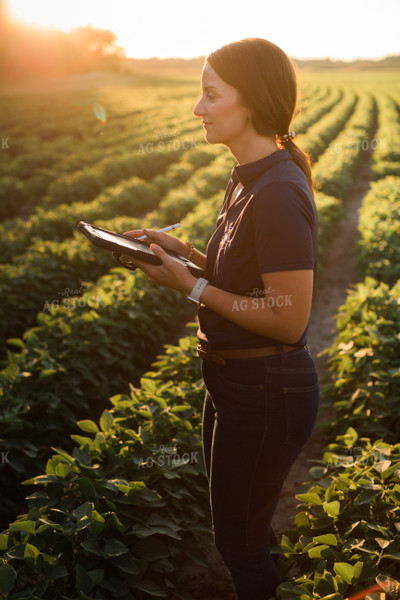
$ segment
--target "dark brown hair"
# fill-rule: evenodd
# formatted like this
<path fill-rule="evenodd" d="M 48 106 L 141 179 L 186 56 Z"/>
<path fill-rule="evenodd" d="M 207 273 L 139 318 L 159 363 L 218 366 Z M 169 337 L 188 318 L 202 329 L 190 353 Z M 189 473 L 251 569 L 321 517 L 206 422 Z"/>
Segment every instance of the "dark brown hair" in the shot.
<path fill-rule="evenodd" d="M 279 138 L 288 133 L 290 124 L 295 113 L 297 100 L 297 81 L 295 67 L 291 60 L 284 51 L 274 44 L 261 38 L 248 38 L 225 45 L 208 55 L 206 60 L 220 77 L 227 83 L 239 91 L 242 104 L 249 109 L 254 128 L 260 134 L 266 136 L 275 136 L 280 147 L 285 147 L 290 153 L 294 161 L 303 171 L 312 190 L 313 186 L 309 157 L 290 139 L 284 142 Z"/>

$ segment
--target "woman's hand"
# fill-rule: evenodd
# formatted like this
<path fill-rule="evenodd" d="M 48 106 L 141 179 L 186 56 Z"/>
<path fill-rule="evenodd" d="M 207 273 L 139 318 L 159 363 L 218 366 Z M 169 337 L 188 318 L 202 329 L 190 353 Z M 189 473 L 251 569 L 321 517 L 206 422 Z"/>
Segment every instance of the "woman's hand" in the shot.
<path fill-rule="evenodd" d="M 146 235 L 147 239 L 143 240 L 143 243 L 150 244 L 154 242 L 158 245 L 167 250 L 175 252 L 187 258 L 189 251 L 189 247 L 182 241 L 170 234 L 151 229 L 137 229 L 124 232 L 124 235 L 134 238 L 137 238 Z"/>
<path fill-rule="evenodd" d="M 187 295 L 192 289 L 197 280 L 184 265 L 180 264 L 167 254 L 163 248 L 153 243 L 149 247 L 162 262 L 162 265 L 155 265 L 135 258 L 135 265 L 142 270 L 153 283 L 180 291 Z"/>
<path fill-rule="evenodd" d="M 145 235 L 148 237 L 142 241 L 149 245 L 154 242 L 159 246 L 169 251 L 172 251 L 186 258 L 188 258 L 190 251 L 189 245 L 182 241 L 166 233 L 151 229 L 137 229 L 129 231 L 123 234 L 133 238 L 137 238 Z M 206 269 L 206 255 L 191 246 L 192 250 L 190 261 L 205 271 Z"/>

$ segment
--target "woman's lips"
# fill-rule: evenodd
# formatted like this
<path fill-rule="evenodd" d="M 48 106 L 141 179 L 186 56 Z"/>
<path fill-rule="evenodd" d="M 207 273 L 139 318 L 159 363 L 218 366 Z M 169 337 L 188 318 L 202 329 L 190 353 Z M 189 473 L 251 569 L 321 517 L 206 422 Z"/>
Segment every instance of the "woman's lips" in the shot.
<path fill-rule="evenodd" d="M 203 122 L 203 127 L 205 128 L 210 125 L 212 124 L 208 122 L 204 122 L 203 120 L 202 124 Z"/>

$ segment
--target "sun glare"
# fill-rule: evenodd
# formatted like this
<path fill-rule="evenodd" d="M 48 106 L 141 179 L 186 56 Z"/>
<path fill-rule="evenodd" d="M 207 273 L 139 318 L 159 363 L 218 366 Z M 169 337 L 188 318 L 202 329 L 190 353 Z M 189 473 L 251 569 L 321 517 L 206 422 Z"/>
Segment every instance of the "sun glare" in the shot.
<path fill-rule="evenodd" d="M 77 11 L 76 3 L 72 2 L 56 2 L 53 0 L 35 0 L 33 3 L 32 0 L 8 0 L 8 10 L 9 14 L 12 18 L 24 23 L 38 27 L 63 29 L 65 31 L 80 23 L 80 19 L 82 12 Z"/>

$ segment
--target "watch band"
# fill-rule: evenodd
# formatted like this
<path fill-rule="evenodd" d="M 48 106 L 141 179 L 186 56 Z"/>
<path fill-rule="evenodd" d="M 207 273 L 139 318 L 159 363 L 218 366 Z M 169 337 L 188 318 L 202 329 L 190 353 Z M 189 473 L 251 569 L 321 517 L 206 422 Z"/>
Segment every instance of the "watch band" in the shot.
<path fill-rule="evenodd" d="M 208 284 L 209 283 L 206 279 L 202 278 L 199 278 L 196 282 L 194 286 L 191 291 L 187 297 L 188 301 L 189 301 L 197 305 L 201 304 L 200 303 L 200 297 L 204 289 Z"/>

